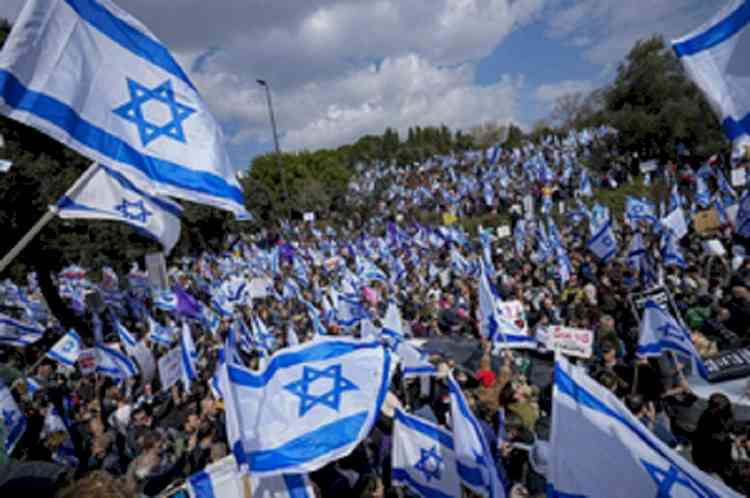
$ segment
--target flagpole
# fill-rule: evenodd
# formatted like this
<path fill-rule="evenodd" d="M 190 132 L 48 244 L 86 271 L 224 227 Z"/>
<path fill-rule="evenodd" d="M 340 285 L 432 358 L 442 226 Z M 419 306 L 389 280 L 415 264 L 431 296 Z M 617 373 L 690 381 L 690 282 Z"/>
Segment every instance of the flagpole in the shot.
<path fill-rule="evenodd" d="M 6 268 L 33 239 L 59 212 L 57 205 L 49 205 L 47 211 L 21 239 L 0 261 L 0 273 L 4 271 Z M 68 197 L 75 197 L 80 191 L 88 182 L 98 169 L 98 165 L 94 163 L 80 176 L 69 190 L 64 194 Z"/>

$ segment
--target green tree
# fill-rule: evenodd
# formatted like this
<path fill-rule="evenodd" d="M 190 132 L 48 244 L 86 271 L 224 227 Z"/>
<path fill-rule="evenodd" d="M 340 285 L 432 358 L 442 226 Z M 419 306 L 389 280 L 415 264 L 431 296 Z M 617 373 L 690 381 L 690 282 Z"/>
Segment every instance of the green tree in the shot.
<path fill-rule="evenodd" d="M 708 155 L 723 149 L 727 144 L 718 121 L 700 91 L 688 78 L 678 59 L 659 35 L 638 42 L 618 67 L 616 80 L 604 91 L 604 118 L 620 131 L 620 144 L 627 149 L 639 152 L 642 157 L 655 157 L 664 160 L 674 157 L 677 144 L 683 143 L 700 154 Z"/>

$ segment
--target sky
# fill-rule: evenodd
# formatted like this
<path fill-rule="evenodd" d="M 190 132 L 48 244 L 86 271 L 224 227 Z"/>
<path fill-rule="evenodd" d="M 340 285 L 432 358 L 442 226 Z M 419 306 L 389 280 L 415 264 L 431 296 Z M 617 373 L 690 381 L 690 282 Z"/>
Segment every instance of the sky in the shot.
<path fill-rule="evenodd" d="M 548 116 L 557 97 L 574 91 L 588 91 L 611 82 L 618 64 L 637 40 L 657 33 L 671 39 L 696 29 L 722 7 L 724 0 L 138 0 L 118 0 L 114 2 L 146 25 L 173 53 L 194 82 L 222 126 L 232 160 L 238 171 L 246 169 L 255 155 L 274 149 L 264 90 L 255 81 L 263 78 L 271 87 L 282 151 L 326 148 L 351 143 L 366 134 L 381 134 L 388 125 L 404 135 L 410 126 L 446 125 L 463 131 L 486 121 L 514 122 L 529 130 L 538 119 Z M 26 0 L 0 0 L 0 16 L 13 21 Z"/>

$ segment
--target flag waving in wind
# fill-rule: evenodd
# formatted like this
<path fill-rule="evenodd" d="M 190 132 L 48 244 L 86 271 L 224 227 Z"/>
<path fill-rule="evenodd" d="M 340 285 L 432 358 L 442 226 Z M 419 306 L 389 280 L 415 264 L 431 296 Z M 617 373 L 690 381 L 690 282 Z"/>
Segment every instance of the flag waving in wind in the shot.
<path fill-rule="evenodd" d="M 750 72 L 750 60 L 747 56 L 750 51 L 750 3 L 746 0 L 732 0 L 710 20 L 692 33 L 672 42 L 674 51 L 680 59 L 689 76 L 703 91 L 717 115 L 728 138 L 738 144 L 750 144 Z"/>
<path fill-rule="evenodd" d="M 160 242 L 164 247 L 166 253 L 170 253 L 180 236 L 180 219 L 182 208 L 177 204 L 167 199 L 149 195 L 137 187 L 120 173 L 98 165 L 91 165 L 96 171 L 79 191 L 65 195 L 58 203 L 58 216 L 67 219 L 98 219 L 120 221 L 131 225 L 145 232 Z"/>
<path fill-rule="evenodd" d="M 233 363 L 227 354 L 225 385 L 221 386 L 226 408 L 228 439 L 239 464 L 248 466 L 251 474 L 261 477 L 285 473 L 304 473 L 313 471 L 350 453 L 370 431 L 378 415 L 390 382 L 391 361 L 389 352 L 378 343 L 344 339 L 331 340 L 320 338 L 313 342 L 281 350 L 270 358 L 265 369 L 255 372 Z"/>
<path fill-rule="evenodd" d="M 563 356 L 558 356 L 555 367 L 552 411 L 551 444 L 551 457 L 548 474 L 548 496 L 586 498 L 684 497 L 733 498 L 741 496 L 722 483 L 702 472 L 665 444 L 636 418 L 613 393 L 590 378 L 583 370 L 569 363 Z"/>
<path fill-rule="evenodd" d="M 245 213 L 242 191 L 224 145 L 222 132 L 195 87 L 164 45 L 142 24 L 109 0 L 29 0 L 19 15 L 0 55 L 0 111 L 11 118 L 38 129 L 93 160 L 123 173 L 138 186 L 153 194 L 168 195 L 240 213 Z"/>

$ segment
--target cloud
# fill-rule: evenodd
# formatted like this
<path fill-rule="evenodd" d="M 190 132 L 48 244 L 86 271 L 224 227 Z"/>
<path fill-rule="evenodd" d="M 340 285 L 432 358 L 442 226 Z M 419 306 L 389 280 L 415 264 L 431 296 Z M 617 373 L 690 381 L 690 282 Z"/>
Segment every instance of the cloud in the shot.
<path fill-rule="evenodd" d="M 537 87 L 533 95 L 538 102 L 545 105 L 551 104 L 560 97 L 569 94 L 582 92 L 583 93 L 588 93 L 595 87 L 591 81 L 583 80 L 567 80 L 557 83 L 553 83 L 543 84 Z"/>
<path fill-rule="evenodd" d="M 620 0 L 578 0 L 573 3 L 566 0 L 558 3 L 556 8 L 546 16 L 547 22 L 547 36 L 553 39 L 562 40 L 573 46 L 582 48 L 585 59 L 593 63 L 603 65 L 621 60 L 633 46 L 637 40 L 656 34 L 661 34 L 668 40 L 689 32 L 702 23 L 726 3 L 723 0 L 635 0 L 624 2 Z"/>

